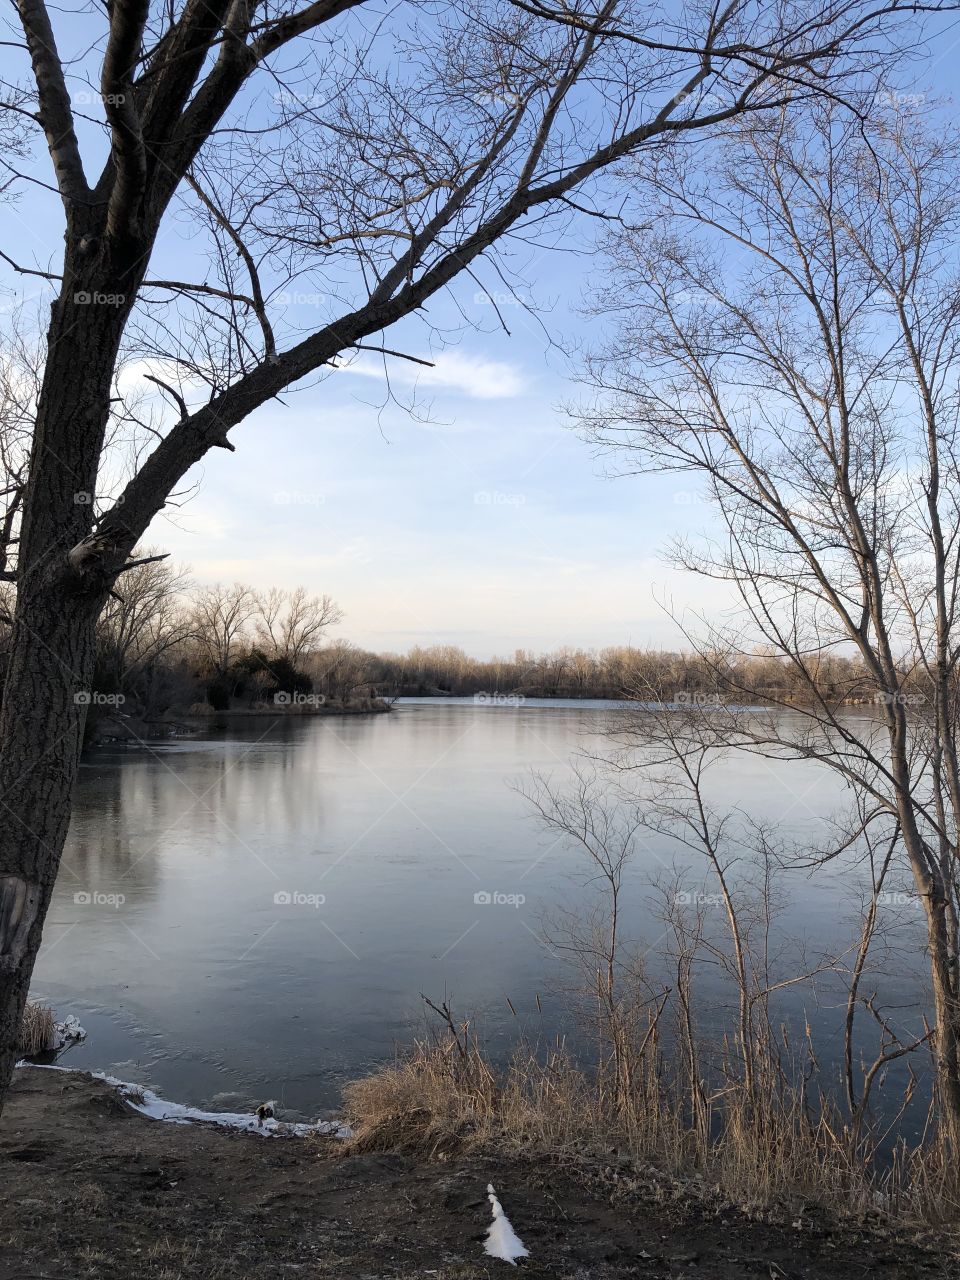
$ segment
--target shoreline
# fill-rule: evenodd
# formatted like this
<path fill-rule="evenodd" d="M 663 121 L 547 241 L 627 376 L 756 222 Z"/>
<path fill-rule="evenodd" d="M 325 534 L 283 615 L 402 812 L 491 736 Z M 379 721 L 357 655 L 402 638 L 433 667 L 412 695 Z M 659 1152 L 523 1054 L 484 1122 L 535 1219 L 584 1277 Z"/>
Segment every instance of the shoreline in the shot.
<path fill-rule="evenodd" d="M 519 1264 L 529 1277 L 580 1280 L 678 1280 L 682 1275 L 704 1280 L 848 1280 L 857 1274 L 883 1280 L 957 1275 L 957 1238 L 898 1229 L 885 1222 L 832 1218 L 790 1205 L 750 1216 L 692 1178 L 684 1185 L 608 1152 L 591 1155 L 520 1148 L 452 1149 L 424 1154 L 380 1150 L 321 1135 L 263 1142 L 261 1135 L 200 1123 L 163 1123 L 128 1105 L 111 1084 L 79 1070 L 18 1067 L 0 1127 L 0 1166 L 7 1191 L 0 1209 L 0 1280 L 58 1275 L 99 1280 L 244 1277 L 253 1280 L 344 1277 L 470 1280 L 510 1274 L 483 1250 L 490 1219 L 487 1186 L 492 1183 L 511 1224 L 531 1255 Z"/>
<path fill-rule="evenodd" d="M 117 716 L 102 717 L 85 743 L 85 748 L 110 745 L 167 742 L 194 738 L 220 721 L 271 717 L 276 720 L 288 719 L 369 716 L 385 714 L 392 710 L 392 705 L 383 700 L 382 705 L 353 707 L 343 706 L 291 707 L 284 705 L 248 708 L 234 708 L 220 711 L 172 713 L 168 719 L 144 720 L 134 716 L 128 717 L 136 729 Z"/>

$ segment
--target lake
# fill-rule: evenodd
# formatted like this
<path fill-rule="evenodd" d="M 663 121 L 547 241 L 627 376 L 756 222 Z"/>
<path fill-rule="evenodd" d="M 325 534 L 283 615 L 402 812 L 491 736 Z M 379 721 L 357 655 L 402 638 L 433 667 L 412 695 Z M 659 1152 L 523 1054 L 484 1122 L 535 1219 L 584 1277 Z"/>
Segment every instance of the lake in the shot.
<path fill-rule="evenodd" d="M 542 937 L 543 914 L 556 905 L 576 906 L 591 894 L 576 877 L 583 865 L 572 849 L 542 832 L 516 787 L 534 768 L 563 781 L 579 748 L 600 748 L 617 712 L 612 704 L 581 702 L 477 705 L 471 700 L 404 700 L 388 716 L 232 718 L 196 737 L 142 747 L 100 747 L 84 757 L 72 826 L 33 984 L 34 994 L 79 1017 L 90 1036 L 61 1060 L 150 1084 L 165 1097 L 204 1106 L 272 1097 L 308 1117 L 336 1108 L 340 1084 L 385 1060 L 423 1027 L 421 992 L 475 1018 L 496 1054 L 505 1055 L 519 1028 L 547 1036 L 566 1026 L 558 990 L 568 970 Z M 837 781 L 824 769 L 739 755 L 723 763 L 712 784 L 716 795 L 794 832 L 815 831 L 843 799 Z M 850 937 L 857 909 L 849 868 L 783 877 L 784 931 L 816 948 Z M 649 877 L 664 873 L 675 852 L 649 839 L 630 874 L 628 926 L 648 946 L 663 933 L 650 908 Z M 812 1020 L 828 1061 L 839 1048 L 838 993 L 825 983 L 815 1008 L 808 990 L 794 995 L 789 1017 Z M 902 963 L 892 991 L 898 999 L 917 1000 L 910 964 Z"/>

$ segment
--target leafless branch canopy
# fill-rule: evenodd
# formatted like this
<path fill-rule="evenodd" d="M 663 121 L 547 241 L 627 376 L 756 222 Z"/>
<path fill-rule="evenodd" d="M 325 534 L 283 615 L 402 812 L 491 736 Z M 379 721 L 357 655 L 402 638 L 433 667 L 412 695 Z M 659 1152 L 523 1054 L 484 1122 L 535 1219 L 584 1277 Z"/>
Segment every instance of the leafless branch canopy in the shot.
<path fill-rule="evenodd" d="M 637 169 L 641 207 L 661 212 L 651 230 L 621 230 L 610 237 L 616 285 L 599 305 L 618 318 L 613 345 L 590 361 L 588 376 L 599 395 L 583 416 L 588 435 L 626 459 L 628 468 L 674 471 L 693 478 L 718 515 L 718 531 L 700 543 L 676 542 L 677 564 L 727 585 L 740 613 L 735 626 L 703 625 L 696 640 L 725 694 L 720 705 L 692 715 L 717 744 L 829 766 L 850 789 L 859 810 L 822 859 L 888 842 L 904 858 L 925 913 L 937 1025 L 940 1100 L 950 1149 L 960 1149 L 960 989 L 956 967 L 960 913 L 960 679 L 960 344 L 960 203 L 957 198 L 960 141 L 950 125 L 891 95 L 868 122 L 854 122 L 825 103 L 810 111 L 742 122 L 701 172 L 661 156 L 655 174 Z M 734 657 L 750 650 L 774 654 L 804 686 L 805 694 L 791 716 L 746 710 L 752 690 L 737 677 Z M 834 652 L 854 654 L 859 665 L 846 685 L 829 692 L 821 670 Z M 851 713 L 849 703 L 869 703 L 870 713 Z"/>
<path fill-rule="evenodd" d="M 68 231 L 62 272 L 15 261 L 15 269 L 63 280 L 55 306 L 68 330 L 76 323 L 114 343 L 168 394 L 152 400 L 146 432 L 153 448 L 122 491 L 123 503 L 97 515 L 100 541 L 119 565 L 191 466 L 240 420 L 289 386 L 325 369 L 406 317 L 423 318 L 428 301 L 512 237 L 537 237 L 548 218 L 603 211 L 602 171 L 640 150 L 655 152 L 741 117 L 825 91 L 855 104 L 874 65 L 917 36 L 916 13 L 953 6 L 835 0 L 769 6 L 746 0 L 715 7 L 685 6 L 671 17 L 644 1 L 580 0 L 573 6 L 460 0 L 429 15 L 407 5 L 381 15 L 364 0 L 314 0 L 291 12 L 268 2 L 116 0 L 87 49 L 61 51 L 44 0 L 17 0 L 32 80 L 32 101 L 12 94 L 3 105 L 19 129 L 34 116 L 45 134 Z M 192 230 L 168 272 L 157 234 L 175 216 Z M 99 175 L 92 172 L 91 130 L 99 126 L 109 141 L 109 156 Z M 424 340 L 414 328 L 402 348 Z"/>

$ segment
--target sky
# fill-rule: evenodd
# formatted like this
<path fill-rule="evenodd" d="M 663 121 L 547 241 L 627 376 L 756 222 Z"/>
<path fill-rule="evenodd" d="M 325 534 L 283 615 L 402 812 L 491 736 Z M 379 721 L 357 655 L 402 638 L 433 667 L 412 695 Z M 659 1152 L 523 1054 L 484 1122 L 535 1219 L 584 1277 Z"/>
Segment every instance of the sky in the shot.
<path fill-rule="evenodd" d="M 233 431 L 236 454 L 214 451 L 203 464 L 199 493 L 177 516 L 176 526 L 156 526 L 154 539 L 206 580 L 245 580 L 259 586 L 304 584 L 332 595 L 347 613 L 340 632 L 368 649 L 402 650 L 414 644 L 454 643 L 479 656 L 562 645 L 675 645 L 677 631 L 657 599 L 694 587 L 675 576 L 657 554 L 667 532 L 704 524 L 706 509 L 687 500 L 689 491 L 667 477 L 609 480 L 559 405 L 572 390 L 546 361 L 533 334 L 527 342 L 468 334 L 458 348 L 437 358 L 444 385 L 431 386 L 429 422 L 395 409 L 381 416 L 375 401 L 382 391 L 381 381 L 348 371 L 291 398 L 288 408 L 267 408 Z M 269 475 L 264 474 L 263 442 L 269 442 Z"/>
<path fill-rule="evenodd" d="M 146 540 L 189 568 L 196 583 L 240 580 L 261 588 L 302 586 L 333 596 L 345 613 L 337 634 L 369 649 L 397 651 L 416 644 L 455 643 L 478 657 L 571 645 L 589 647 L 623 644 L 680 649 L 685 643 L 674 617 L 716 616 L 728 603 L 722 588 L 673 570 L 662 553 L 672 534 L 694 535 L 714 527 L 712 513 L 684 476 L 609 477 L 612 460 L 594 457 L 564 406 L 577 398 L 576 364 L 550 340 L 589 345 L 601 339 L 602 324 L 582 311 L 603 267 L 575 222 L 566 241 L 552 247 L 526 248 L 517 262 L 517 291 L 540 310 L 535 319 L 492 274 L 486 279 L 510 332 L 504 332 L 489 301 L 472 280 L 460 285 L 458 297 L 470 323 L 448 331 L 446 347 L 422 328 L 391 330 L 386 342 L 436 362 L 432 369 L 390 360 L 391 400 L 379 357 L 369 356 L 263 408 L 230 432 L 237 452 L 213 449 L 189 477 L 195 488 L 185 504 L 156 519 Z M 6 251 L 41 266 L 55 264 L 61 231 L 56 200 L 36 190 L 0 210 Z M 23 297 L 42 310 L 46 288 L 2 268 L 0 301 L 8 308 Z M 298 324 L 309 324 L 324 299 L 294 293 L 288 305 Z M 182 246 L 174 243 L 158 250 L 176 260 Z M 46 157 L 40 155 L 34 171 L 46 178 Z M 451 321 L 454 309 L 433 318 Z"/>

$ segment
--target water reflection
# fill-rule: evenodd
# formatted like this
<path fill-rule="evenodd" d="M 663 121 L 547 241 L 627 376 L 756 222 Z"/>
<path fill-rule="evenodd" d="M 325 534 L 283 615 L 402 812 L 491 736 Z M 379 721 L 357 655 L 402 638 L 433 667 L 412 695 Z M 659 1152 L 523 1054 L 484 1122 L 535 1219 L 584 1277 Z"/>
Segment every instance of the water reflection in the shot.
<path fill-rule="evenodd" d="M 505 1050 L 518 1028 L 506 997 L 532 1032 L 552 1033 L 562 1021 L 551 992 L 563 969 L 540 939 L 540 914 L 554 903 L 577 904 L 574 854 L 541 833 L 511 785 L 534 767 L 561 780 L 578 746 L 598 746 L 612 710 L 596 705 L 500 708 L 414 702 L 378 718 L 232 720 L 197 738 L 144 749 L 104 748 L 84 763 L 69 842 L 34 983 L 34 989 L 80 1017 L 92 1034 L 68 1060 L 148 1081 L 168 1096 L 204 1106 L 223 1093 L 276 1097 L 308 1114 L 336 1105 L 339 1082 L 386 1058 L 420 1025 L 420 991 L 477 1014 L 493 1045 Z M 715 780 L 718 794 L 797 832 L 820 822 L 842 799 L 834 779 L 809 767 L 738 758 Z M 807 935 L 811 945 L 835 945 L 851 928 L 857 905 L 838 873 L 790 880 L 784 927 Z M 645 877 L 670 863 L 673 853 L 650 842 L 629 894 L 630 930 L 653 943 L 662 928 L 651 914 Z M 824 1026 L 828 1054 L 838 1047 L 828 1016 Z M 899 978 L 907 992 L 911 979 L 905 966 Z M 498 893 L 514 901 L 482 901 Z"/>

